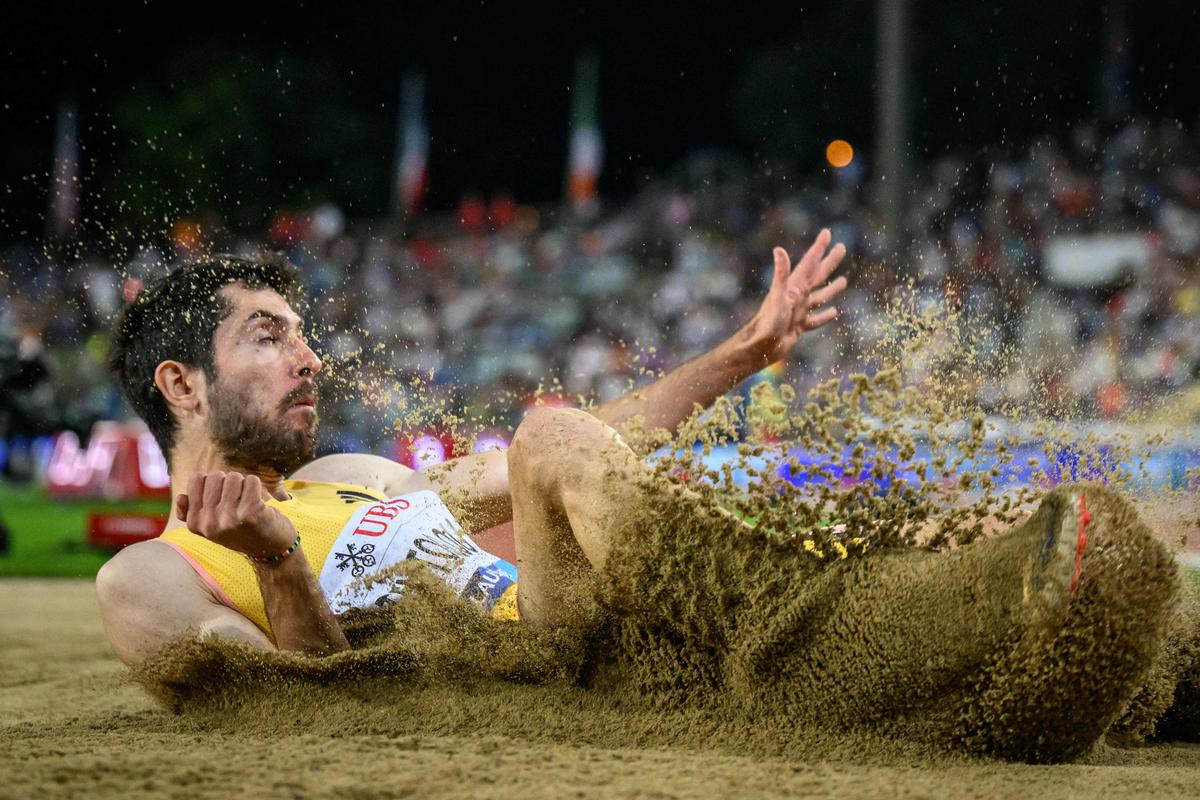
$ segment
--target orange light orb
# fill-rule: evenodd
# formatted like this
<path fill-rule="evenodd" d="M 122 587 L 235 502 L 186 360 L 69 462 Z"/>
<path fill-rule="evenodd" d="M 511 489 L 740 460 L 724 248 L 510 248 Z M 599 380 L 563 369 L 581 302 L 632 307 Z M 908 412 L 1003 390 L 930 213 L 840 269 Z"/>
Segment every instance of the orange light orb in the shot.
<path fill-rule="evenodd" d="M 848 165 L 853 161 L 854 153 L 852 146 L 845 140 L 837 139 L 830 142 L 827 146 L 825 153 L 828 163 L 835 168 L 842 168 Z"/>

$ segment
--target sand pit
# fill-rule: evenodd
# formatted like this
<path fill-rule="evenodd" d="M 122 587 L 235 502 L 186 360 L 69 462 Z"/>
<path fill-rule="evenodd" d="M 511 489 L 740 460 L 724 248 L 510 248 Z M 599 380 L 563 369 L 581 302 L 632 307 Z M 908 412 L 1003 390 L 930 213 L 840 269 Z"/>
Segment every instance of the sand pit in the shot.
<path fill-rule="evenodd" d="M 807 750 L 798 742 L 783 756 L 762 730 L 736 729 L 722 741 L 718 723 L 694 711 L 628 706 L 583 689 L 498 682 L 439 685 L 422 680 L 388 687 L 375 680 L 331 690 L 300 688 L 298 703 L 235 704 L 180 716 L 161 709 L 127 679 L 103 640 L 90 581 L 0 581 L 0 702 L 0 797 L 224 796 L 265 792 L 296 797 L 488 797 L 635 796 L 686 797 L 818 795 L 852 797 L 877 794 L 950 797 L 1104 796 L 1109 797 L 1192 796 L 1200 782 L 1200 745 L 1174 744 L 1119 748 L 1104 744 L 1075 764 L 1032 767 L 928 751 L 881 741 L 816 738 Z"/>
<path fill-rule="evenodd" d="M 689 484 L 758 521 L 755 528 L 714 512 L 703 515 L 664 486 L 679 465 L 665 459 L 646 483 L 625 483 L 643 510 L 622 528 L 607 572 L 593 580 L 576 627 L 548 632 L 485 618 L 437 581 L 411 574 L 403 601 L 374 615 L 342 620 L 354 650 L 318 661 L 215 643 L 189 643 L 161 658 L 148 675 L 159 704 L 119 666 L 104 644 L 91 582 L 0 582 L 0 712 L 3 716 L 0 797 L 273 794 L 352 797 L 771 796 L 1193 796 L 1200 781 L 1200 744 L 1137 744 L 1170 705 L 1179 673 L 1194 676 L 1197 615 L 1175 619 L 1175 564 L 1160 540 L 1176 545 L 1195 525 L 1142 524 L 1131 505 L 1093 483 L 1054 491 L 1056 513 L 1031 517 L 1026 532 L 996 543 L 975 522 L 985 510 L 1009 508 L 989 482 L 991 466 L 933 461 L 922 495 L 893 480 L 884 494 L 844 487 L 780 494 L 769 479 L 739 496 L 719 481 Z M 887 373 L 827 391 L 816 428 L 803 418 L 796 435 L 825 447 L 835 467 L 843 436 L 869 411 L 891 427 L 871 432 L 879 454 L 850 453 L 844 467 L 888 477 L 916 455 L 896 410 L 925 402 Z M 1086 578 L 1068 606 L 1041 594 L 1041 581 L 1066 579 L 1057 566 L 1029 573 L 1032 554 L 1055 566 L 1080 557 L 1031 547 L 1060 529 L 1084 493 L 1095 520 L 1081 565 Z M 973 505 L 946 506 L 938 474 L 952 468 L 985 488 Z M 962 452 L 979 452 L 987 432 L 980 418 Z M 1034 761 L 1071 761 L 1059 766 L 1014 765 L 970 752 Z M 814 524 L 823 516 L 846 520 L 847 535 Z M 929 521 L 937 522 L 935 541 L 916 546 Z"/>

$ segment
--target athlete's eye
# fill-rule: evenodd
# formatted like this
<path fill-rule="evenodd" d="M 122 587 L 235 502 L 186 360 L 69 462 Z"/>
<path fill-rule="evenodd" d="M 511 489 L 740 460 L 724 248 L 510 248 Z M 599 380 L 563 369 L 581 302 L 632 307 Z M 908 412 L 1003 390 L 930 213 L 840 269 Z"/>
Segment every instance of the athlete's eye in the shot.
<path fill-rule="evenodd" d="M 272 336 L 266 336 L 258 340 L 259 343 L 273 343 L 278 341 L 278 337 Z"/>

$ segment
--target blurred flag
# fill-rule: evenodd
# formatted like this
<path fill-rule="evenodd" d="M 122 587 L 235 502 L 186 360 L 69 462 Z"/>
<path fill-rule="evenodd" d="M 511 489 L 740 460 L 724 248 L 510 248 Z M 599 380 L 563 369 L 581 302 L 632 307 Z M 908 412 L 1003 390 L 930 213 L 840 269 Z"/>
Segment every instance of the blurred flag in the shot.
<path fill-rule="evenodd" d="M 73 235 L 79 214 L 79 148 L 77 134 L 77 109 L 71 100 L 63 100 L 58 104 L 54 153 L 54 166 L 50 191 L 50 213 L 48 221 L 49 234 L 54 238 L 65 239 Z"/>
<path fill-rule="evenodd" d="M 1105 45 L 1101 78 L 1101 107 L 1104 120 L 1108 122 L 1119 122 L 1125 119 L 1130 110 L 1129 82 L 1130 78 L 1131 50 L 1125 0 L 1109 0 L 1105 5 Z"/>
<path fill-rule="evenodd" d="M 400 115 L 398 125 L 396 160 L 394 172 L 393 207 L 397 213 L 408 214 L 417 209 L 427 187 L 427 167 L 429 140 L 428 130 L 424 118 L 424 76 L 418 72 L 408 72 L 403 79 Z"/>
<path fill-rule="evenodd" d="M 594 202 L 598 176 L 601 168 L 603 153 L 603 144 L 598 122 L 598 65 L 595 56 L 582 56 L 577 60 L 572 110 L 571 131 L 568 160 L 567 196 L 577 211 L 588 207 Z"/>

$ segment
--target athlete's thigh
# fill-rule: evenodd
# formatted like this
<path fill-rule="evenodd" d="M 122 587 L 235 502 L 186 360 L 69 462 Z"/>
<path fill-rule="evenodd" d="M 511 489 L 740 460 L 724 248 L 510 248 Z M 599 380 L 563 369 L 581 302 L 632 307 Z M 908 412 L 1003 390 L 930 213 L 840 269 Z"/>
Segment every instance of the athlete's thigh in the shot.
<path fill-rule="evenodd" d="M 686 487 L 658 473 L 628 447 L 616 431 L 591 415 L 572 409 L 556 409 L 533 416 L 524 423 L 513 443 L 526 463 L 520 475 L 511 475 L 515 488 L 524 483 L 524 496 L 535 495 L 570 528 L 570 540 L 596 570 L 603 569 L 612 545 L 622 536 L 634 535 L 665 515 L 681 516 L 723 514 Z"/>

